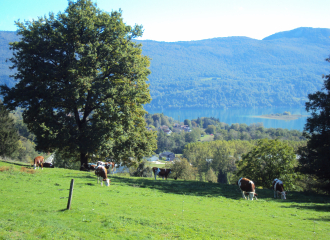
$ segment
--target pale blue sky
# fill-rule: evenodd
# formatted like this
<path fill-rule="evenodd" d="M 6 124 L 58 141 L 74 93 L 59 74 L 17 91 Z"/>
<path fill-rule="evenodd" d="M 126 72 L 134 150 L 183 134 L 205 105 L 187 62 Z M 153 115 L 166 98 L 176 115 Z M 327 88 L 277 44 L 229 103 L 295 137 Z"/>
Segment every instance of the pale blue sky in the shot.
<path fill-rule="evenodd" d="M 130 25 L 138 24 L 143 25 L 144 31 L 143 39 L 148 39 L 167 42 L 197 40 L 219 37 L 238 36 L 245 36 L 256 39 L 261 39 L 277 32 L 285 31 L 300 27 L 330 28 L 329 14 L 330 10 L 330 0 L 218 0 L 95 0 L 101 10 L 110 12 L 122 8 L 124 21 Z M 14 21 L 20 19 L 21 21 L 26 20 L 37 19 L 37 17 L 46 15 L 50 12 L 58 13 L 59 11 L 64 12 L 68 4 L 67 0 L 0 0 L 0 30 L 11 31 L 15 31 L 16 27 Z"/>

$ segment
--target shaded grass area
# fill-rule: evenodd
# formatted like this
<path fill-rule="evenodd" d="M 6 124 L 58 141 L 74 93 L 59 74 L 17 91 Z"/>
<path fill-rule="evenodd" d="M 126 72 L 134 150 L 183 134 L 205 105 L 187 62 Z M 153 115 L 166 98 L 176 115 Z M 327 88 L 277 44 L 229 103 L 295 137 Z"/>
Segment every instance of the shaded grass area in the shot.
<path fill-rule="evenodd" d="M 99 186 L 93 172 L 85 172 L 63 169 L 46 169 L 30 173 L 26 171 L 20 171 L 21 166 L 0 162 L 0 167 L 9 167 L 7 171 L 0 172 L 0 180 L 2 184 L 0 195 L 2 205 L 0 209 L 0 239 L 33 239 L 38 238 L 53 239 L 185 239 L 328 239 L 330 228 L 329 214 L 330 200 L 329 196 L 293 192 L 289 193 L 287 201 L 272 199 L 273 194 L 271 190 L 265 189 L 258 189 L 259 201 L 253 201 L 243 200 L 237 186 L 232 185 L 205 183 L 190 181 L 170 181 L 141 178 L 134 178 L 111 176 L 111 187 Z M 71 210 L 66 210 L 71 178 L 75 180 Z"/>

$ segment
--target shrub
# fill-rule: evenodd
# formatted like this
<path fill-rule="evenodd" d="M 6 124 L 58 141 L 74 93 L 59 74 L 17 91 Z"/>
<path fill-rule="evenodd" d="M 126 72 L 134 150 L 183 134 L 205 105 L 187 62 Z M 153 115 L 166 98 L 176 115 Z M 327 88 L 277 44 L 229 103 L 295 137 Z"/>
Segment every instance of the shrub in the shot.
<path fill-rule="evenodd" d="M 206 175 L 206 181 L 216 183 L 217 181 L 217 177 L 215 173 L 211 167 L 207 172 Z"/>
<path fill-rule="evenodd" d="M 130 176 L 139 177 L 152 177 L 152 169 L 148 166 L 146 166 L 146 162 L 144 161 L 139 164 L 137 168 L 133 167 L 131 167 L 129 168 L 129 172 Z"/>

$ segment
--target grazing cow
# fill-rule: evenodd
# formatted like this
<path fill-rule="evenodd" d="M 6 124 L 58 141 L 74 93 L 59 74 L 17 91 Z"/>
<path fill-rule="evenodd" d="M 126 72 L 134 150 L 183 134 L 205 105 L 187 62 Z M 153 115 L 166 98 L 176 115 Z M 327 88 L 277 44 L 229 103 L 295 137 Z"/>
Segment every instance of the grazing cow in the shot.
<path fill-rule="evenodd" d="M 278 194 L 281 194 L 281 199 L 286 199 L 286 192 L 284 191 L 283 182 L 277 178 L 273 180 L 272 187 L 274 190 L 274 198 L 277 198 Z"/>
<path fill-rule="evenodd" d="M 250 180 L 246 178 L 240 178 L 237 183 L 237 184 L 242 192 L 242 195 L 244 199 L 246 199 L 245 194 L 245 193 L 249 193 L 248 200 L 251 199 L 252 201 L 254 196 L 257 201 L 257 194 L 255 192 L 255 184 Z"/>
<path fill-rule="evenodd" d="M 114 162 L 106 162 L 105 164 L 105 168 L 108 169 L 110 169 L 112 172 L 112 176 L 114 174 L 115 164 Z"/>
<path fill-rule="evenodd" d="M 154 167 L 153 166 L 152 170 L 154 174 L 155 178 L 156 181 L 156 177 L 157 175 L 161 177 L 162 177 L 163 180 L 165 176 L 166 181 L 168 176 L 171 172 L 171 169 L 165 169 Z"/>
<path fill-rule="evenodd" d="M 108 186 L 110 185 L 110 181 L 107 177 L 107 171 L 105 167 L 101 165 L 100 165 L 96 168 L 95 173 L 96 176 L 97 174 L 97 179 L 98 183 L 100 179 L 101 185 L 102 187 L 103 185 L 103 181 L 105 181 L 105 185 Z"/>
<path fill-rule="evenodd" d="M 36 156 L 38 157 L 34 158 L 34 168 L 35 170 L 37 166 L 39 170 L 39 166 L 40 166 L 42 170 L 43 168 L 44 157 L 42 156 Z"/>

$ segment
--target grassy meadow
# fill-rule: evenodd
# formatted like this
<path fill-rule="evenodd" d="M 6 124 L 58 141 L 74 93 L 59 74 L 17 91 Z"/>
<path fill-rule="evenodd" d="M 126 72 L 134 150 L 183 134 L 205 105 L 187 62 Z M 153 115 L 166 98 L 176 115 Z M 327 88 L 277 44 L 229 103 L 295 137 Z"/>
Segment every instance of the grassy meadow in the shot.
<path fill-rule="evenodd" d="M 259 196 L 258 201 L 248 201 L 241 198 L 241 194 L 237 186 L 189 181 L 159 180 L 155 181 L 151 178 L 136 178 L 120 176 L 110 176 L 112 186 L 108 187 L 98 185 L 94 173 L 63 169 L 40 169 L 34 170 L 19 163 L 0 162 L 0 180 L 1 184 L 0 193 L 0 239 L 221 239 L 330 239 L 330 196 L 295 192 L 288 192 L 287 200 L 273 199 L 273 192 L 268 189 L 256 189 Z M 74 179 L 74 186 L 71 210 L 66 210 L 71 179 Z"/>

